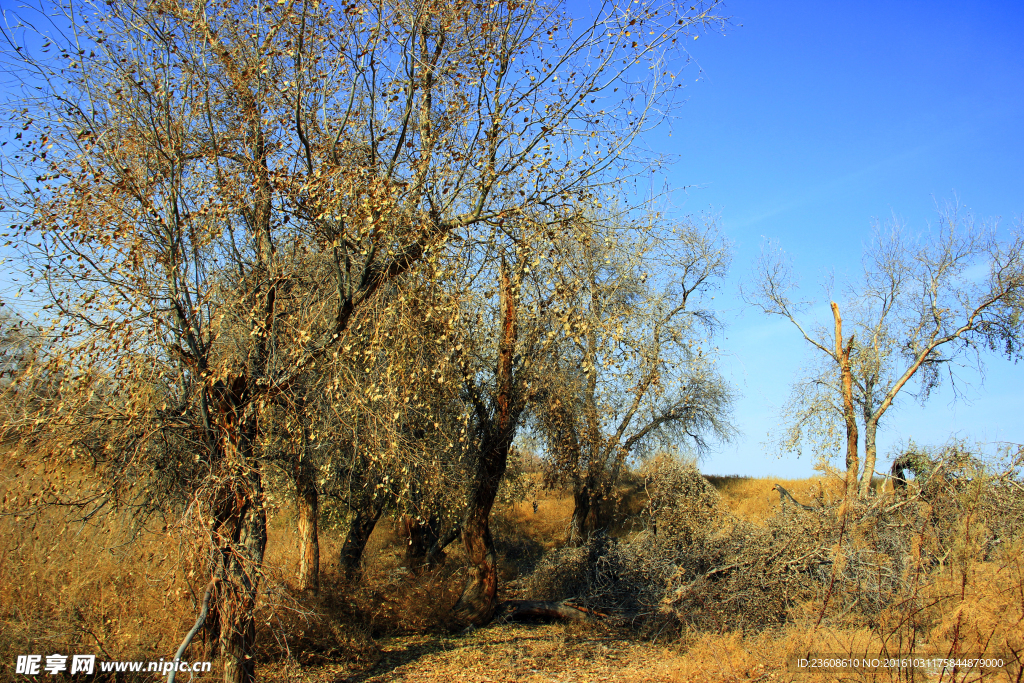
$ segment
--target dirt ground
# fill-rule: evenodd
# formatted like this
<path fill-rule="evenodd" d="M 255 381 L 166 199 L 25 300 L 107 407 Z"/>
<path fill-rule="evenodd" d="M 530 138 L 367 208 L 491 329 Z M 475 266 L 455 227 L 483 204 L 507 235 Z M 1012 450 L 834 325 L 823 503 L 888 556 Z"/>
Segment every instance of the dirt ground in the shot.
<path fill-rule="evenodd" d="M 408 636 L 381 639 L 377 663 L 360 672 L 329 666 L 313 669 L 261 669 L 266 680 L 311 683 L 584 683 L 596 682 L 645 683 L 876 683 L 900 681 L 975 683 L 1007 683 L 1020 680 L 1011 669 L 951 673 L 918 669 L 819 673 L 797 672 L 790 667 L 799 649 L 843 635 L 825 630 L 817 638 L 791 629 L 745 637 L 738 633 L 703 634 L 692 639 L 665 644 L 637 640 L 628 631 L 597 625 L 523 624 L 495 624 L 471 633 L 453 636 Z"/>
<path fill-rule="evenodd" d="M 360 683 L 559 683 L 599 681 L 638 683 L 697 681 L 723 681 L 784 680 L 788 678 L 769 671 L 764 663 L 754 664 L 751 670 L 735 670 L 735 657 L 724 658 L 720 667 L 702 657 L 688 658 L 677 647 L 632 640 L 628 632 L 600 626 L 568 626 L 557 624 L 502 624 L 487 627 L 465 635 L 449 636 L 411 636 L 387 638 L 379 642 L 381 649 L 380 660 L 369 670 L 357 673 L 343 667 L 326 666 L 318 670 L 278 671 L 279 680 L 325 681 Z"/>

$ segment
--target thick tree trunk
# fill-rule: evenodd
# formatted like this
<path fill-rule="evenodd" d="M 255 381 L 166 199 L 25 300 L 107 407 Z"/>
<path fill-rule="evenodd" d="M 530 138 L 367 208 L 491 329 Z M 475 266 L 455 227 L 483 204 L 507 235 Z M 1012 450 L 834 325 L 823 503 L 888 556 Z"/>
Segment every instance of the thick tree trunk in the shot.
<path fill-rule="evenodd" d="M 610 522 L 607 510 L 606 499 L 602 491 L 593 487 L 583 486 L 574 491 L 574 509 L 570 524 L 569 545 L 578 546 L 585 544 L 593 534 L 606 529 Z"/>
<path fill-rule="evenodd" d="M 453 610 L 459 620 L 474 626 L 484 626 L 492 620 L 498 607 L 497 594 L 497 558 L 489 525 L 489 518 L 501 480 L 505 472 L 513 434 L 503 431 L 496 443 L 486 444 L 478 461 L 474 487 L 462 525 L 462 536 L 469 564 L 464 590 Z"/>
<path fill-rule="evenodd" d="M 265 509 L 262 504 L 262 482 L 258 472 L 254 471 L 244 477 L 246 486 L 234 488 L 231 513 L 216 534 L 218 542 L 219 573 L 224 580 L 218 596 L 219 645 L 224 664 L 224 683 L 250 683 L 255 680 L 255 665 L 253 647 L 255 640 L 255 627 L 254 614 L 267 538 Z"/>
<path fill-rule="evenodd" d="M 497 560 L 489 524 L 489 516 L 507 466 L 508 455 L 522 408 L 522 397 L 517 394 L 513 374 L 513 359 L 517 338 L 517 292 L 507 273 L 503 262 L 500 277 L 503 318 L 496 373 L 496 391 L 492 405 L 494 411 L 479 411 L 481 423 L 477 427 L 484 437 L 476 465 L 473 488 L 462 526 L 463 541 L 470 565 L 464 590 L 454 609 L 456 617 L 475 626 L 485 625 L 493 618 L 498 606 L 497 597 Z"/>
<path fill-rule="evenodd" d="M 304 458 L 296 464 L 295 480 L 296 484 L 296 497 L 298 516 L 297 524 L 300 546 L 300 561 L 298 579 L 299 589 L 318 592 L 320 585 L 320 564 L 318 534 L 319 510 L 318 493 L 315 482 L 315 473 L 309 461 Z"/>
<path fill-rule="evenodd" d="M 877 447 L 876 444 L 877 420 L 868 419 L 865 424 L 865 452 L 864 469 L 860 485 L 860 498 L 867 498 L 870 493 L 876 460 Z"/>
<path fill-rule="evenodd" d="M 222 482 L 211 500 L 213 525 L 210 529 L 213 580 L 219 584 L 216 603 L 207 619 L 211 634 L 216 636 L 224 668 L 224 683 L 250 683 L 255 680 L 255 662 L 254 658 L 255 626 L 254 616 L 267 540 L 266 510 L 263 503 L 262 478 L 255 447 L 256 422 L 253 414 L 246 416 L 246 405 L 249 397 L 245 375 L 212 385 L 209 391 L 212 427 L 217 431 L 214 459 Z"/>
<path fill-rule="evenodd" d="M 497 559 L 489 524 L 490 505 L 479 501 L 466 517 L 463 526 L 463 540 L 470 565 L 468 569 L 467 580 L 462 593 L 455 607 L 455 613 L 462 620 L 476 626 L 485 625 L 493 619 L 497 606 Z"/>
<path fill-rule="evenodd" d="M 857 494 L 857 488 L 859 469 L 858 442 L 858 432 L 852 394 L 852 374 L 850 357 L 854 340 L 852 335 L 845 349 L 843 345 L 842 321 L 837 303 L 832 302 L 831 307 L 833 312 L 835 324 L 835 351 L 836 359 L 840 365 L 844 420 L 846 424 L 847 439 L 846 458 L 846 500 L 852 500 Z"/>
<path fill-rule="evenodd" d="M 351 580 L 358 577 L 361 570 L 361 564 L 362 556 L 368 541 L 382 513 L 382 506 L 371 502 L 367 507 L 356 512 L 340 552 L 340 565 L 347 579 Z"/>
<path fill-rule="evenodd" d="M 574 490 L 574 507 L 569 526 L 569 532 L 567 544 L 571 546 L 582 546 L 592 530 L 587 530 L 587 521 L 590 516 L 590 499 L 589 492 L 584 488 L 581 487 Z"/>
<path fill-rule="evenodd" d="M 406 546 L 405 559 L 405 566 L 412 571 L 418 572 L 428 565 L 428 553 L 438 542 L 440 535 L 440 520 L 437 515 L 431 514 L 422 523 L 414 518 L 409 519 L 408 529 L 409 535 Z"/>

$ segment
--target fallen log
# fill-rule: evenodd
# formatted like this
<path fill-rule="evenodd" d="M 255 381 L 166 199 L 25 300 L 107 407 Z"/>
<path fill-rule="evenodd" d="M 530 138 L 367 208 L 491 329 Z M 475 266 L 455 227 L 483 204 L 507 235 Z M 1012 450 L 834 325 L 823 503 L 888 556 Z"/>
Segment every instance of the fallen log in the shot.
<path fill-rule="evenodd" d="M 501 608 L 503 619 L 509 621 L 545 619 L 552 620 L 586 622 L 594 622 L 608 615 L 570 604 L 566 601 L 511 600 L 502 603 Z"/>

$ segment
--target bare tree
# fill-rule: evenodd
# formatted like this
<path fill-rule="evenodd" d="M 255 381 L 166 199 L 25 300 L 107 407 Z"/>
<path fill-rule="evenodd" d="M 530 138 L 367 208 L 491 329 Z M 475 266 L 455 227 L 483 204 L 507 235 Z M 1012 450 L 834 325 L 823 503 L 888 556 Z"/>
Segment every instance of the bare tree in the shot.
<path fill-rule="evenodd" d="M 1022 294 L 1024 290 L 1024 237 L 1018 224 L 1005 241 L 999 239 L 995 225 L 976 224 L 973 215 L 954 205 L 941 215 L 933 238 L 915 244 L 898 224 L 877 232 L 866 257 L 860 310 L 856 311 L 862 333 L 858 356 L 857 387 L 865 428 L 865 468 L 860 487 L 861 498 L 867 495 L 876 460 L 876 436 L 878 424 L 904 386 L 915 377 L 919 380 L 918 399 L 924 402 L 941 381 L 945 367 L 951 378 L 955 361 L 966 358 L 980 371 L 982 366 L 981 350 L 1002 352 L 1008 357 L 1020 357 Z"/>
<path fill-rule="evenodd" d="M 812 378 L 814 385 L 839 392 L 842 399 L 841 414 L 847 426 L 847 484 L 863 498 L 868 495 L 877 457 L 876 436 L 879 423 L 904 387 L 914 378 L 919 382 L 918 400 L 924 401 L 941 380 L 943 367 L 952 375 L 956 361 L 968 360 L 981 371 L 983 349 L 999 351 L 1012 358 L 1020 355 L 1022 293 L 1024 289 L 1024 238 L 1018 225 L 1002 240 L 994 225 L 977 224 L 969 212 L 953 205 L 941 213 L 934 231 L 915 240 L 898 224 L 875 230 L 872 242 L 865 252 L 861 282 L 850 286 L 847 293 L 848 324 L 856 331 L 841 345 L 839 305 L 833 302 L 834 340 L 824 336 L 823 330 L 808 331 L 800 319 L 804 306 L 790 298 L 795 282 L 790 267 L 779 252 L 764 250 L 757 267 L 756 287 L 746 298 L 766 312 L 789 319 L 809 344 L 826 356 L 840 373 L 839 383 L 831 382 L 826 375 Z M 864 472 L 857 470 L 856 413 L 864 425 Z M 806 419 L 817 410 L 830 411 L 828 400 L 810 407 L 801 419 Z"/>
<path fill-rule="evenodd" d="M 575 502 L 569 539 L 575 544 L 608 524 L 608 500 L 627 459 L 655 443 L 676 446 L 687 440 L 700 452 L 709 438 L 728 439 L 732 429 L 727 420 L 731 395 L 715 367 L 716 354 L 711 342 L 717 320 L 708 306 L 710 294 L 729 267 L 729 249 L 713 222 L 702 225 L 689 221 L 662 228 L 649 216 L 639 229 L 615 214 L 585 213 L 577 221 L 578 243 L 560 271 L 560 290 L 573 293 L 559 302 L 561 316 L 551 334 L 559 337 L 559 386 L 551 388 L 537 418 L 551 454 L 549 481 L 566 479 L 572 484 Z"/>

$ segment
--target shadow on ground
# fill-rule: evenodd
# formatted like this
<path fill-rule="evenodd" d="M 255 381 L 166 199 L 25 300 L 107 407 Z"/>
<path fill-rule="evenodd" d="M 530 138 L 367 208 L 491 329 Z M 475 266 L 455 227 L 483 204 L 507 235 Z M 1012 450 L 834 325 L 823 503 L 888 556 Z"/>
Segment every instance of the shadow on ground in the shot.
<path fill-rule="evenodd" d="M 425 656 L 454 649 L 456 647 L 449 638 L 433 637 L 425 640 L 401 639 L 394 639 L 387 645 L 380 658 L 373 667 L 361 673 L 339 679 L 338 683 L 364 683 L 374 680 L 379 680 L 400 668 L 415 662 Z"/>

